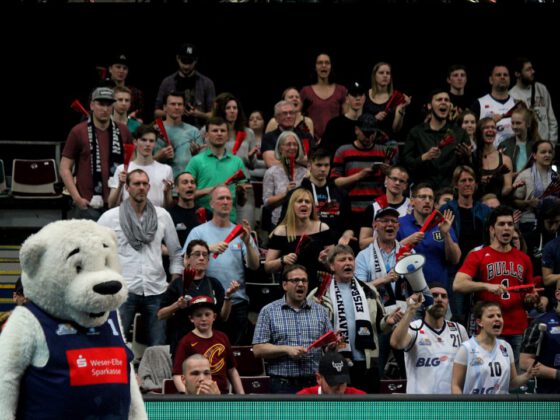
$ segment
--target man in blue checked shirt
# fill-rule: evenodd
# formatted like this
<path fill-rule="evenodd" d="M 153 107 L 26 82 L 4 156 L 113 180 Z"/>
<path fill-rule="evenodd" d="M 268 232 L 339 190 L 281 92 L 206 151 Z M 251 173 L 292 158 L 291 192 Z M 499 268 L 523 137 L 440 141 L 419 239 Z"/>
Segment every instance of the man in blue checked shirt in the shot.
<path fill-rule="evenodd" d="M 305 267 L 297 264 L 284 268 L 282 286 L 285 292 L 285 296 L 265 306 L 261 311 L 257 321 L 253 342 L 253 350 L 256 357 L 261 357 L 268 360 L 268 374 L 271 378 L 271 392 L 283 394 L 295 393 L 306 387 L 313 386 L 316 382 L 315 373 L 318 369 L 321 353 L 321 349 L 313 349 L 308 351 L 307 347 L 321 336 L 332 329 L 326 310 L 320 304 L 306 302 L 308 287 L 308 277 Z"/>

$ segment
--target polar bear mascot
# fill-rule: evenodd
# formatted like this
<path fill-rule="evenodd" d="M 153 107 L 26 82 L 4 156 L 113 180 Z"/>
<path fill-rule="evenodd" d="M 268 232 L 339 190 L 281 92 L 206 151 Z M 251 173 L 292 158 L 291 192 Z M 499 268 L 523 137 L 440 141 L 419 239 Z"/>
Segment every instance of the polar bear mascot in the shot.
<path fill-rule="evenodd" d="M 53 222 L 25 241 L 20 252 L 23 284 L 28 303 L 15 309 L 0 336 L 0 419 L 147 419 L 146 413 L 134 372 L 131 365 L 132 355 L 122 339 L 116 310 L 127 298 L 126 283 L 120 274 L 116 241 L 113 232 L 91 221 L 79 220 Z"/>

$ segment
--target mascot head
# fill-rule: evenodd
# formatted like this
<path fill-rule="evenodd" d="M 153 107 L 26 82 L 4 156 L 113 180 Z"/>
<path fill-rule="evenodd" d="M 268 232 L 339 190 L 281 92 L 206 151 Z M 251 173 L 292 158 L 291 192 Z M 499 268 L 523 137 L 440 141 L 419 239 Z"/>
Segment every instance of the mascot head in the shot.
<path fill-rule="evenodd" d="M 115 234 L 107 228 L 86 220 L 65 220 L 52 223 L 41 229 L 38 233 L 31 236 L 23 243 L 20 253 L 20 258 L 22 269 L 22 281 L 27 298 L 46 312 L 59 319 L 75 322 L 84 327 L 96 327 L 106 322 L 110 311 L 117 309 L 127 298 L 127 286 L 120 272 Z"/>

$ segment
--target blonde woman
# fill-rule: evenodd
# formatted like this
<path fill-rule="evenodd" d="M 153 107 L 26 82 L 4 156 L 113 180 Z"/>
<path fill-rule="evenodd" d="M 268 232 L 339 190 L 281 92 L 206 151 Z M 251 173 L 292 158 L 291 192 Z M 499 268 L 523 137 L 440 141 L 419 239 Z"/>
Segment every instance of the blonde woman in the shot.
<path fill-rule="evenodd" d="M 322 262 L 326 260 L 328 250 L 334 242 L 328 225 L 319 221 L 313 201 L 312 193 L 308 190 L 299 187 L 293 192 L 288 203 L 285 217 L 273 231 L 270 238 L 269 245 L 264 267 L 266 272 L 277 272 L 282 270 L 284 266 L 297 263 L 304 265 L 307 269 L 310 283 L 309 290 L 317 286 L 317 270 L 326 270 Z M 305 234 L 306 238 L 302 239 Z"/>

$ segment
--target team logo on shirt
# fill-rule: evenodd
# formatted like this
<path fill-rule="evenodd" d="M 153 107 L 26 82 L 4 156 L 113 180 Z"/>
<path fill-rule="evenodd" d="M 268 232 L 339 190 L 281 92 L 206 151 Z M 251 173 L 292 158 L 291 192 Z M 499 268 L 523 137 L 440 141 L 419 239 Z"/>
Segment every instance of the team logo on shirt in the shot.
<path fill-rule="evenodd" d="M 470 366 L 479 366 L 483 365 L 483 361 L 482 358 L 478 357 L 476 357 L 471 361 Z"/>
<path fill-rule="evenodd" d="M 560 334 L 560 326 L 555 326 L 550 328 L 550 334 Z"/>
<path fill-rule="evenodd" d="M 508 357 L 508 353 L 506 348 L 504 347 L 506 346 L 500 345 L 499 347 L 501 352 L 504 357 Z"/>
<path fill-rule="evenodd" d="M 360 336 L 369 336 L 370 334 L 370 332 L 367 327 L 362 327 L 358 330 L 357 334 Z"/>
<path fill-rule="evenodd" d="M 441 232 L 439 230 L 437 231 L 432 232 L 432 234 L 434 241 L 440 242 L 444 240 L 443 239 Z"/>
<path fill-rule="evenodd" d="M 77 330 L 70 324 L 59 324 L 56 331 L 56 335 L 60 336 L 67 335 L 72 335 L 77 333 Z"/>
<path fill-rule="evenodd" d="M 450 331 L 457 331 L 457 327 L 456 327 L 455 323 L 454 323 L 450 321 L 448 321 L 447 324 L 449 328 Z"/>
<path fill-rule="evenodd" d="M 418 341 L 418 345 L 423 346 L 431 346 L 432 343 L 431 342 L 429 338 L 422 338 Z"/>

